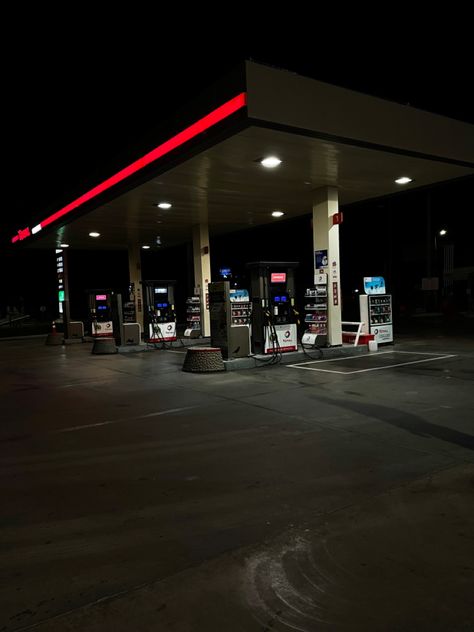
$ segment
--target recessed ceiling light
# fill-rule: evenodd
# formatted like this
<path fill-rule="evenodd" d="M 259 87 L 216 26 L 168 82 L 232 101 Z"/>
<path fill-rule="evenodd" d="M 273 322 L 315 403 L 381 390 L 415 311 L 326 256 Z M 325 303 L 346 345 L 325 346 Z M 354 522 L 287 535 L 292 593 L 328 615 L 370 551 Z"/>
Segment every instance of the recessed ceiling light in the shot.
<path fill-rule="evenodd" d="M 408 177 L 404 176 L 395 180 L 396 183 L 402 185 L 412 182 L 412 179 Z"/>
<path fill-rule="evenodd" d="M 446 235 L 447 234 L 447 230 L 446 229 L 442 229 L 439 231 L 439 235 L 442 236 Z"/>
<path fill-rule="evenodd" d="M 65 243 L 61 243 L 60 246 L 62 248 L 68 248 L 69 246 L 69 244 Z"/>
<path fill-rule="evenodd" d="M 273 211 L 272 214 L 273 217 L 280 217 L 284 215 L 284 212 L 280 211 Z"/>
<path fill-rule="evenodd" d="M 171 208 L 171 203 L 167 202 L 163 202 L 156 204 L 156 206 L 162 209 L 166 210 Z"/>
<path fill-rule="evenodd" d="M 142 249 L 150 249 L 150 246 L 148 245 L 144 245 L 143 244 Z"/>
<path fill-rule="evenodd" d="M 268 156 L 270 157 L 263 158 L 260 162 L 261 165 L 267 168 L 274 168 L 280 165 L 282 161 L 277 157 L 275 156 Z"/>
<path fill-rule="evenodd" d="M 90 231 L 89 236 L 95 238 L 100 236 L 100 233 L 98 232 L 91 232 Z"/>
<path fill-rule="evenodd" d="M 31 233 L 34 234 L 35 234 L 42 230 L 42 228 L 41 224 L 38 224 L 31 229 Z"/>

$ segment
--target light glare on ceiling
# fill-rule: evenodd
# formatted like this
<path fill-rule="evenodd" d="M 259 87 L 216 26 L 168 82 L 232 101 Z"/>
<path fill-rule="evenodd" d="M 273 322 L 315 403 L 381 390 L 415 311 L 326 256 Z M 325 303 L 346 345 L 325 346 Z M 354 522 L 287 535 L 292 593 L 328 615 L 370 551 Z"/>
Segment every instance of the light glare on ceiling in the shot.
<path fill-rule="evenodd" d="M 395 180 L 396 183 L 402 185 L 412 182 L 412 179 L 406 176 L 403 176 Z"/>
<path fill-rule="evenodd" d="M 268 156 L 270 157 L 263 158 L 260 162 L 264 167 L 269 168 L 274 168 L 280 165 L 282 161 L 277 157 L 275 156 Z"/>

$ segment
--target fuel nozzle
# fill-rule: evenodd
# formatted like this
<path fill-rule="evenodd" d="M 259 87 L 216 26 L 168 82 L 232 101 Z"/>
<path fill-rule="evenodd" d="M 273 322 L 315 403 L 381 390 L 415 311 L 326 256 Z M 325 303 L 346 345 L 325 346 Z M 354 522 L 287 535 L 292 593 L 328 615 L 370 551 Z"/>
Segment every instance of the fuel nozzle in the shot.
<path fill-rule="evenodd" d="M 296 322 L 299 327 L 300 324 L 299 313 L 294 307 L 293 309 L 293 313 L 296 320 Z"/>

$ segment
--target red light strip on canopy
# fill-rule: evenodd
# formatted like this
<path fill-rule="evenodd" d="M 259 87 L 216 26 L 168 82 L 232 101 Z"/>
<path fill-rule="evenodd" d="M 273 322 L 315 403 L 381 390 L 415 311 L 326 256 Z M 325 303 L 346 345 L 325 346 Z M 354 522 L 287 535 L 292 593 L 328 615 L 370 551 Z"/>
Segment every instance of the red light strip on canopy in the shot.
<path fill-rule="evenodd" d="M 244 92 L 225 103 L 182 131 L 101 183 L 61 209 L 39 223 L 42 229 L 117 184 L 134 174 L 208 129 L 227 118 L 242 108 L 246 106 L 246 93 Z M 20 231 L 10 240 L 14 243 L 31 235 L 29 228 Z"/>
<path fill-rule="evenodd" d="M 30 236 L 31 234 L 29 227 L 24 229 L 20 229 L 17 234 L 11 240 L 13 244 L 17 241 L 21 241 Z"/>

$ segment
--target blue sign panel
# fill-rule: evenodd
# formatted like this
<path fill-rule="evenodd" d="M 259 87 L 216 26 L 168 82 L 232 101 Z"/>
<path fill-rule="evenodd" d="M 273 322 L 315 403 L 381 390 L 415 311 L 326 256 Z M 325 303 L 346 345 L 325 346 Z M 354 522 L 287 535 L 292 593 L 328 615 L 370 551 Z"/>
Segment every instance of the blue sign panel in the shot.
<path fill-rule="evenodd" d="M 249 302 L 249 294 L 248 290 L 242 289 L 230 289 L 229 296 L 231 302 Z"/>
<path fill-rule="evenodd" d="M 364 277 L 364 292 L 369 295 L 376 294 L 386 294 L 385 281 L 383 277 L 378 276 L 376 277 Z"/>
<path fill-rule="evenodd" d="M 328 267 L 328 251 L 326 250 L 319 250 L 315 251 L 315 269 L 319 269 L 323 268 Z"/>

